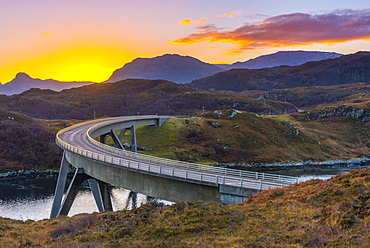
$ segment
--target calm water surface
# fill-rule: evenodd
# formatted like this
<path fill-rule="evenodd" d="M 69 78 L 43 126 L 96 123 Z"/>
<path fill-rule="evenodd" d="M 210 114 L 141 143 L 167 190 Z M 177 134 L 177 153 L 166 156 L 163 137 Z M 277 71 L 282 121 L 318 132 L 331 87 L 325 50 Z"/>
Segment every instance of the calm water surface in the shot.
<path fill-rule="evenodd" d="M 55 177 L 36 177 L 38 178 L 18 179 L 14 178 L 10 179 L 0 179 L 0 217 L 22 220 L 39 220 L 49 218 L 53 200 L 53 196 L 57 178 Z M 86 188 L 79 192 L 70 210 L 69 217 L 79 213 L 90 213 L 98 211 L 94 199 L 90 190 Z M 130 191 L 118 188 L 112 188 L 112 196 L 113 208 L 115 211 L 131 207 L 131 202 L 127 201 Z M 139 205 L 146 202 L 146 196 L 138 193 L 137 204 Z"/>
<path fill-rule="evenodd" d="M 39 220 L 49 218 L 52 204 L 54 191 L 57 178 L 50 176 L 24 179 L 0 179 L 0 217 L 23 220 L 31 219 L 32 220 Z M 304 181 L 314 178 L 323 179 L 327 179 L 335 175 L 348 172 L 353 169 L 358 168 L 365 168 L 363 167 L 336 167 L 334 168 L 314 168 L 274 170 L 269 170 L 264 172 L 298 177 L 300 181 Z M 84 189 L 78 194 L 69 214 L 71 216 L 80 213 L 90 213 L 98 211 L 93 198 L 92 194 L 89 189 Z M 129 191 L 124 189 L 117 188 L 113 188 L 112 192 L 113 210 L 121 210 L 131 206 L 128 201 Z M 146 202 L 146 197 L 138 193 L 138 205 Z"/>

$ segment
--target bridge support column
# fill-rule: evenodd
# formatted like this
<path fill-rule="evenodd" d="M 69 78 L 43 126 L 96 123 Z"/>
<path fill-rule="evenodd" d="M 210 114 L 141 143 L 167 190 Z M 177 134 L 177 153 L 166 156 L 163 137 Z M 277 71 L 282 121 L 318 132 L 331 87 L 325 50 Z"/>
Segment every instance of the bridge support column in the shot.
<path fill-rule="evenodd" d="M 98 208 L 99 212 L 109 211 L 113 211 L 112 202 L 111 202 L 109 186 L 108 184 L 97 180 L 92 178 L 88 178 L 90 179 L 87 179 L 90 187 L 92 191 L 94 198 Z"/>
<path fill-rule="evenodd" d="M 101 181 L 98 181 L 99 186 L 100 190 L 100 193 L 102 197 L 104 209 L 104 211 L 113 211 L 113 208 L 111 198 L 111 192 L 109 186 L 109 184 Z"/>
<path fill-rule="evenodd" d="M 124 149 L 124 148 L 120 140 L 117 136 L 115 132 L 113 132 L 115 131 L 111 129 L 110 134 L 110 135 L 112 138 L 115 144 L 115 147 L 118 148 L 125 150 Z"/>
<path fill-rule="evenodd" d="M 100 136 L 100 143 L 106 144 L 106 135 L 108 134 L 104 134 Z"/>
<path fill-rule="evenodd" d="M 77 168 L 75 172 L 72 180 L 66 193 L 66 195 L 63 202 L 59 212 L 58 215 L 68 215 L 70 209 L 79 190 L 81 183 L 90 177 L 83 173 L 83 169 L 81 168 Z"/>
<path fill-rule="evenodd" d="M 68 171 L 69 163 L 66 158 L 65 155 L 66 152 L 64 151 L 60 168 L 57 182 L 54 197 L 51 213 L 50 218 L 57 217 L 60 209 L 64 193 Z"/>
<path fill-rule="evenodd" d="M 135 127 L 133 126 L 131 126 L 130 131 L 131 147 L 131 151 L 133 152 L 137 152 L 136 134 Z"/>
<path fill-rule="evenodd" d="M 131 127 L 127 128 L 121 130 L 118 136 L 113 132 L 112 137 L 114 141 L 115 137 L 114 139 L 113 134 L 121 145 L 122 147 L 122 149 L 124 149 L 123 146 L 120 141 L 123 137 L 127 130 L 128 131 L 129 129 L 130 133 L 130 143 L 131 151 L 133 152 L 137 152 L 137 148 L 136 135 L 135 127 L 133 124 Z M 112 132 L 114 130 L 111 130 L 111 134 Z M 115 142 L 116 144 L 116 141 Z"/>
<path fill-rule="evenodd" d="M 131 198 L 132 205 L 132 209 L 136 209 L 137 207 L 137 193 L 132 191 L 131 190 L 128 198 L 129 201 Z"/>
<path fill-rule="evenodd" d="M 125 129 L 121 129 L 119 134 L 118 137 L 119 140 L 123 140 L 122 139 L 125 133 L 128 129 L 126 127 Z"/>
<path fill-rule="evenodd" d="M 87 180 L 94 197 L 96 203 L 98 208 L 99 212 L 103 212 L 104 210 L 103 202 L 99 186 L 96 180 L 91 178 L 87 179 Z"/>
<path fill-rule="evenodd" d="M 109 185 L 105 182 L 99 181 L 85 174 L 84 173 L 82 168 L 77 168 L 67 190 L 66 194 L 63 200 L 64 190 L 66 185 L 66 181 L 68 172 L 68 168 L 69 164 L 65 157 L 64 153 L 59 174 L 52 207 L 50 218 L 56 217 L 60 215 L 68 215 L 69 212 L 76 197 L 82 183 L 87 180 L 91 189 L 96 203 L 98 208 L 99 212 L 108 211 L 112 211 L 113 209 L 111 200 L 110 195 Z"/>

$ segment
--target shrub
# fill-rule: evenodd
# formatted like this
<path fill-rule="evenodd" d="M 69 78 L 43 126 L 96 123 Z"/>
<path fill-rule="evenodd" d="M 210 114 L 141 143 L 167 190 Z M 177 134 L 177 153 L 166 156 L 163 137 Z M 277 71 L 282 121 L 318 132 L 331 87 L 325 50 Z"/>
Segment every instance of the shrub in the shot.
<path fill-rule="evenodd" d="M 198 144 L 205 140 L 204 136 L 196 131 L 197 130 L 191 130 L 185 137 L 189 140 L 187 141 L 193 144 Z"/>
<path fill-rule="evenodd" d="M 75 218 L 71 219 L 70 220 L 69 222 L 58 227 L 52 231 L 50 233 L 50 237 L 55 238 L 56 238 L 63 235 L 71 233 L 77 233 L 75 232 L 79 230 L 77 229 L 82 229 L 90 226 L 95 222 L 99 215 L 95 214 L 88 214 L 90 215 L 85 215 L 79 218 Z"/>
<path fill-rule="evenodd" d="M 27 167 L 31 167 L 40 166 L 50 168 L 57 166 L 61 155 L 61 151 L 54 142 L 55 134 L 45 129 L 41 126 L 36 124 L 23 124 L 9 120 L 0 122 L 0 159 L 12 162 L 18 162 Z"/>

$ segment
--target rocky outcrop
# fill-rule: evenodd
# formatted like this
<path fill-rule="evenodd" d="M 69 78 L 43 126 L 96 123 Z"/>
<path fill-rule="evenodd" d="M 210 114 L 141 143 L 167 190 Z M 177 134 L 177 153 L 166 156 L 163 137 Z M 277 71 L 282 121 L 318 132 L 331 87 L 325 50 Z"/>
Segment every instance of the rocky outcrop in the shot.
<path fill-rule="evenodd" d="M 307 115 L 303 117 L 299 117 L 298 119 L 303 120 L 308 120 L 308 121 L 321 119 L 331 117 L 342 117 L 344 116 L 351 117 L 356 120 L 363 122 L 370 122 L 370 110 L 366 109 L 358 108 L 354 108 L 350 106 L 349 106 L 344 105 L 332 110 L 326 110 L 314 113 L 310 113 Z"/>

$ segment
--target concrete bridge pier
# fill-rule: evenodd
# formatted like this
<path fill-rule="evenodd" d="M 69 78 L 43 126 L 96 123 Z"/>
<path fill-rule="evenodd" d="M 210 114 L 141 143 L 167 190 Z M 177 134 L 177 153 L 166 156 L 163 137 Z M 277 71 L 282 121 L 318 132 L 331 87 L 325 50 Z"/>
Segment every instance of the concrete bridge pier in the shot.
<path fill-rule="evenodd" d="M 137 207 L 137 192 L 130 191 L 128 199 L 128 201 L 129 203 L 131 199 L 132 206 L 132 209 L 136 209 Z"/>
<path fill-rule="evenodd" d="M 87 179 L 87 180 L 94 197 L 96 204 L 98 208 L 99 212 L 112 211 L 113 211 L 112 203 L 111 200 L 109 186 L 107 183 L 91 178 Z"/>
<path fill-rule="evenodd" d="M 121 142 L 121 141 L 126 131 L 130 131 L 130 147 L 132 152 L 137 152 L 137 148 L 136 135 L 135 127 L 133 124 L 131 127 L 122 129 L 119 134 L 118 137 L 112 128 L 109 133 L 104 134 L 100 136 L 100 142 L 104 144 L 106 144 L 106 136 L 109 135 L 111 136 L 114 142 L 114 146 L 117 148 L 123 149 L 124 151 L 124 147 Z"/>
<path fill-rule="evenodd" d="M 63 156 L 56 187 L 50 218 L 56 217 L 60 215 L 68 215 L 71 207 L 83 182 L 87 180 L 89 185 L 91 189 L 96 203 L 98 207 L 99 212 L 108 211 L 112 211 L 113 209 L 111 200 L 110 195 L 109 185 L 106 183 L 95 179 L 85 174 L 84 173 L 83 168 L 76 168 L 73 177 L 64 196 L 64 191 L 66 187 L 67 183 L 67 179 L 69 163 L 66 158 L 65 154 L 64 152 Z"/>
<path fill-rule="evenodd" d="M 133 124 L 131 127 L 122 129 L 119 135 L 118 134 L 118 139 L 121 140 L 126 132 L 126 131 L 130 131 L 130 143 L 131 151 L 133 152 L 137 152 L 137 148 L 136 135 L 135 127 Z"/>

